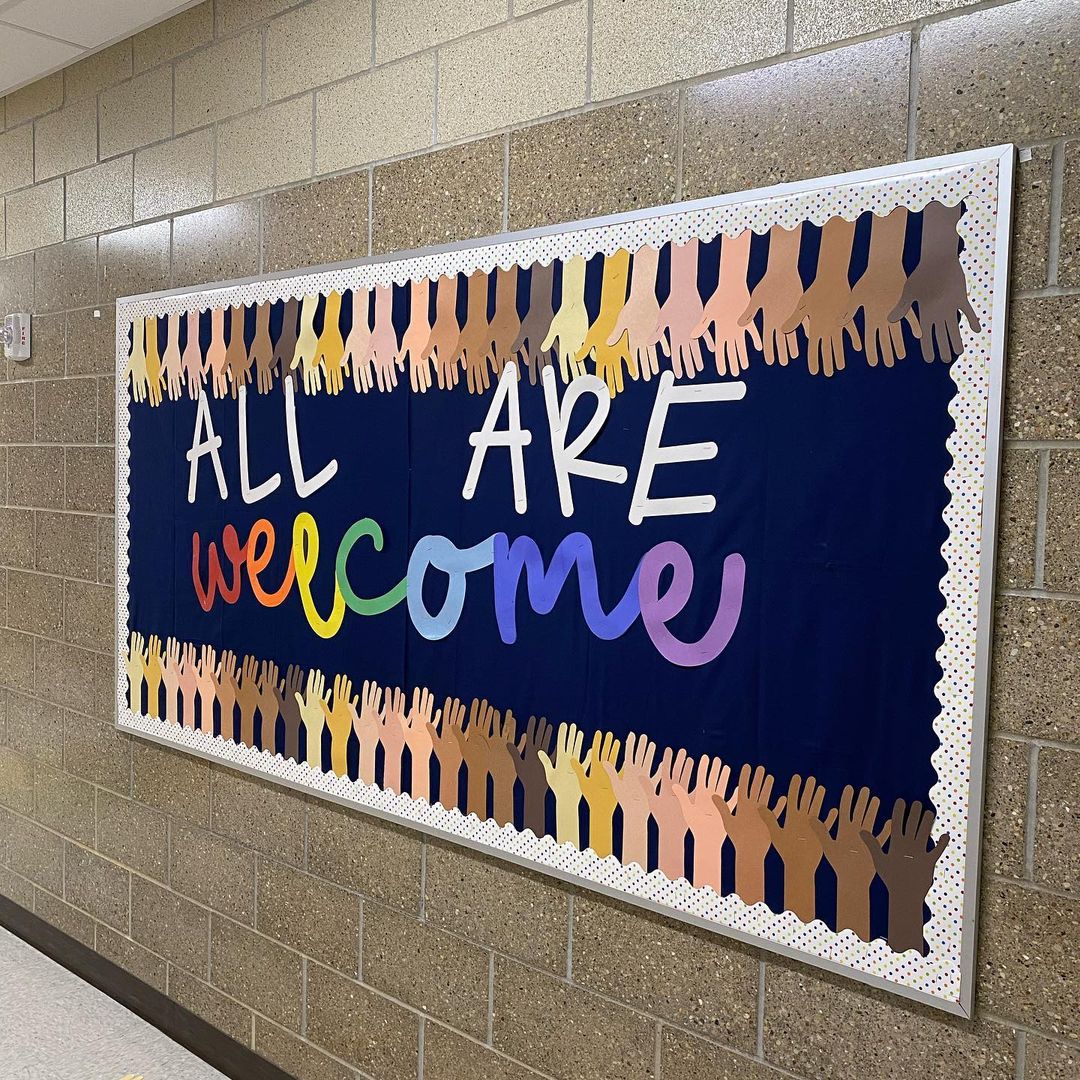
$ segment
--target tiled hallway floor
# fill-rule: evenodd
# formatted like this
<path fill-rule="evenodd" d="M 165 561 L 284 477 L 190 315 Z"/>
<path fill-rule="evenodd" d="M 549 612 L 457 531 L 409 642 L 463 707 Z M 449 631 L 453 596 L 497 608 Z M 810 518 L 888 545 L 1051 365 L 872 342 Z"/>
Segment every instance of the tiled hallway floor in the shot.
<path fill-rule="evenodd" d="M 148 1080 L 221 1080 L 224 1076 L 118 1003 L 0 927 L 0 1076 L 5 1080 L 118 1080 L 133 1075 Z"/>

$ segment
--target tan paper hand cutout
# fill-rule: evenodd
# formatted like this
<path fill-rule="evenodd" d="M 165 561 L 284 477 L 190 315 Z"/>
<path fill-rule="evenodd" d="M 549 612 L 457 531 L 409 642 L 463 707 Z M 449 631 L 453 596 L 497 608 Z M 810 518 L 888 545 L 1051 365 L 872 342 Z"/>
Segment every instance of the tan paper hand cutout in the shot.
<path fill-rule="evenodd" d="M 908 210 L 900 206 L 886 217 L 873 217 L 866 270 L 852 289 L 853 310 L 857 312 L 861 307 L 864 314 L 864 343 L 866 359 L 870 366 L 876 366 L 880 358 L 886 367 L 892 367 L 896 359 L 903 359 L 907 353 L 900 322 L 890 322 L 890 316 L 900 300 L 907 280 L 903 259 Z M 920 337 L 920 327 L 913 309 L 909 308 L 904 316 L 915 336 Z"/>
<path fill-rule="evenodd" d="M 630 350 L 626 334 L 615 335 L 615 328 L 626 303 L 630 263 L 630 253 L 621 249 L 605 258 L 602 277 L 600 309 L 577 355 L 579 361 L 592 357 L 596 365 L 596 374 L 605 381 L 611 398 L 624 389 L 623 370 L 624 364 L 632 379 L 636 380 L 638 373 L 636 360 Z M 609 342 L 614 335 L 615 342 Z"/>
<path fill-rule="evenodd" d="M 357 391 L 366 393 L 370 391 L 373 384 L 369 350 L 371 339 L 370 310 L 372 297 L 370 292 L 354 290 L 352 294 L 352 325 L 344 347 L 343 368 L 347 369 L 351 365 L 354 386 Z"/>
<path fill-rule="evenodd" d="M 947 362 L 964 350 L 959 315 L 964 314 L 974 333 L 981 332 L 981 324 L 968 298 L 965 275 L 959 259 L 958 223 L 962 214 L 962 206 L 949 207 L 937 202 L 930 202 L 923 211 L 921 256 L 919 263 L 908 279 L 899 302 L 889 316 L 890 321 L 897 321 L 914 305 L 918 305 L 919 322 L 922 330 L 921 347 L 924 360 L 930 362 L 936 357 Z"/>
<path fill-rule="evenodd" d="M 666 748 L 656 772 L 643 784 L 652 816 L 658 826 L 658 869 L 672 881 L 685 876 L 685 842 L 687 823 L 682 814 L 679 802 L 674 793 L 676 787 L 688 787 L 693 770 L 693 762 L 681 748 L 674 756 L 670 748 Z"/>
<path fill-rule="evenodd" d="M 260 700 L 260 689 L 258 679 L 258 662 L 254 656 L 246 655 L 242 662 L 240 680 L 238 684 L 236 698 L 240 716 L 239 731 L 239 741 L 243 746 L 254 747 L 255 714 Z"/>
<path fill-rule="evenodd" d="M 131 380 L 133 401 L 140 402 L 146 400 L 148 394 L 146 362 L 146 319 L 135 319 L 132 324 L 132 346 L 127 368 L 127 378 Z"/>
<path fill-rule="evenodd" d="M 383 773 L 382 788 L 396 793 L 402 793 L 402 758 L 404 747 L 405 708 L 406 704 L 404 692 L 399 688 L 385 687 L 382 724 L 379 730 L 379 740 L 383 748 Z"/>
<path fill-rule="evenodd" d="M 697 284 L 699 241 L 695 238 L 682 245 L 671 243 L 670 294 L 661 308 L 651 341 L 659 344 L 662 353 L 670 358 L 675 378 L 686 376 L 692 378 L 704 368 L 696 331 L 703 318 L 704 310 Z"/>
<path fill-rule="evenodd" d="M 683 818 L 694 837 L 694 859 L 693 884 L 696 888 L 708 886 L 721 894 L 721 850 L 727 833 L 714 797 L 725 798 L 730 780 L 730 767 L 723 763 L 720 758 L 703 755 L 698 762 L 695 775 L 695 784 L 692 790 L 680 783 L 673 783 L 672 791 L 680 806 Z M 727 803 L 729 809 L 734 807 L 737 801 L 737 792 Z"/>
<path fill-rule="evenodd" d="M 181 678 L 181 662 L 180 643 L 170 636 L 166 643 L 161 666 L 162 674 L 162 683 L 165 689 L 165 700 L 164 717 L 169 723 L 179 724 L 181 719 L 178 696 Z"/>
<path fill-rule="evenodd" d="M 433 751 L 432 727 L 438 720 L 438 714 L 434 712 L 434 697 L 427 689 L 414 689 L 411 707 L 406 717 L 403 734 L 405 744 L 410 754 L 411 770 L 409 787 L 412 798 L 430 801 L 430 762 Z"/>
<path fill-rule="evenodd" d="M 703 316 L 694 331 L 714 354 L 716 368 L 719 375 L 737 376 L 748 368 L 747 335 L 756 349 L 761 350 L 762 342 L 756 324 L 752 321 L 745 323 L 739 322 L 750 302 L 747 276 L 753 232 L 748 229 L 734 237 L 723 236 L 721 243 L 718 282 L 715 290 L 705 306 Z M 714 329 L 713 334 L 708 330 L 711 325 Z"/>
<path fill-rule="evenodd" d="M 325 689 L 325 676 L 320 670 L 313 669 L 308 672 L 306 694 L 294 693 L 301 720 L 304 726 L 306 738 L 306 760 L 309 766 L 317 771 L 322 772 L 322 735 L 326 722 L 326 716 L 330 695 Z"/>
<path fill-rule="evenodd" d="M 222 653 L 220 662 L 215 672 L 216 693 L 221 719 L 221 737 L 229 741 L 235 741 L 235 705 L 238 692 L 236 657 L 232 651 L 226 650 Z"/>
<path fill-rule="evenodd" d="M 354 729 L 359 742 L 359 775 L 362 782 L 371 785 L 375 784 L 376 776 L 376 752 L 379 741 L 379 734 L 383 727 L 382 690 L 374 681 L 364 681 L 360 698 L 360 708 L 354 720 Z"/>
<path fill-rule="evenodd" d="M 822 371 L 827 378 L 845 367 L 843 335 L 847 334 L 856 350 L 863 348 L 860 337 L 853 320 L 855 308 L 848 276 L 855 229 L 855 223 L 836 216 L 827 221 L 822 229 L 816 276 L 781 329 L 785 332 L 793 332 L 801 324 L 806 332 L 808 369 L 813 376 Z"/>
<path fill-rule="evenodd" d="M 460 770 L 463 761 L 458 734 L 463 730 L 466 712 L 464 704 L 455 698 L 447 697 L 441 710 L 436 713 L 434 720 L 428 727 L 434 753 L 439 765 L 439 802 L 444 808 L 451 809 L 458 807 Z"/>
<path fill-rule="evenodd" d="M 213 393 L 215 398 L 224 398 L 228 392 L 228 375 L 226 362 L 225 325 L 225 308 L 211 308 L 211 339 L 205 355 L 205 366 L 210 374 Z"/>
<path fill-rule="evenodd" d="M 585 299 L 586 261 L 580 256 L 574 256 L 563 263 L 562 291 L 559 309 L 554 316 L 541 345 L 543 351 L 550 350 L 558 340 L 557 354 L 559 358 L 561 375 L 564 382 L 586 373 L 584 363 L 576 360 L 589 330 L 589 320 Z"/>
<path fill-rule="evenodd" d="M 797 307 L 804 291 L 798 267 L 802 228 L 801 223 L 790 232 L 778 225 L 770 229 L 767 267 L 765 273 L 752 292 L 749 303 L 738 321 L 740 326 L 749 326 L 760 311 L 762 318 L 761 339 L 764 358 L 769 365 L 777 362 L 783 366 L 798 355 L 798 343 L 795 333 L 785 333 L 781 328 Z"/>
<path fill-rule="evenodd" d="M 627 345 L 633 357 L 635 368 L 646 381 L 659 372 L 658 350 L 655 334 L 660 316 L 660 305 L 656 295 L 656 280 L 659 258 L 659 251 L 649 246 L 643 246 L 634 254 L 629 294 L 607 339 L 609 345 L 615 345 L 625 336 Z"/>
<path fill-rule="evenodd" d="M 374 325 L 364 363 L 374 368 L 375 384 L 380 392 L 388 392 L 396 386 L 398 372 L 401 368 L 397 360 L 399 345 L 393 322 L 393 286 L 375 286 L 375 312 Z"/>
<path fill-rule="evenodd" d="M 186 315 L 186 342 L 182 354 L 182 364 L 186 375 L 189 397 L 193 400 L 197 398 L 201 392 L 205 379 L 206 368 L 204 364 L 199 341 L 199 326 L 200 320 L 198 311 L 189 311 Z"/>
<path fill-rule="evenodd" d="M 531 268 L 529 306 L 516 338 L 511 346 L 511 354 L 528 368 L 530 384 L 535 386 L 543 369 L 551 364 L 551 353 L 541 348 L 541 344 L 551 324 L 553 317 L 553 298 L 554 262 L 546 266 L 536 262 Z"/>

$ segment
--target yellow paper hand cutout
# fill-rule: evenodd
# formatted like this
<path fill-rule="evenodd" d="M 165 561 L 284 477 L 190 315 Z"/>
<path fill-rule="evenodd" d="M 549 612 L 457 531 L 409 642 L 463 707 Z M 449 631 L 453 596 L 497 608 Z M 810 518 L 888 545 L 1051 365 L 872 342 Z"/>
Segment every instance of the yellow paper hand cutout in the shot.
<path fill-rule="evenodd" d="M 340 330 L 341 294 L 333 290 L 326 298 L 324 309 L 324 320 L 322 332 L 318 339 L 314 364 L 317 370 L 320 366 L 325 369 L 327 390 L 331 395 L 337 395 L 344 387 L 344 373 L 345 347 Z"/>
<path fill-rule="evenodd" d="M 557 340 L 561 374 L 564 382 L 586 373 L 584 363 L 576 359 L 589 331 L 589 320 L 584 298 L 586 269 L 584 257 L 574 256 L 564 264 L 560 305 L 541 345 L 543 351 L 550 349 Z"/>
<path fill-rule="evenodd" d="M 623 390 L 623 367 L 625 366 L 632 379 L 637 379 L 638 373 L 637 363 L 630 349 L 626 332 L 615 337 L 614 330 L 626 302 L 630 263 L 629 251 L 620 250 L 605 259 L 601 289 L 601 306 L 596 319 L 593 323 L 577 356 L 580 362 L 591 355 L 596 364 L 596 372 L 605 382 L 612 397 Z"/>
<path fill-rule="evenodd" d="M 305 295 L 301 304 L 300 329 L 290 367 L 293 371 L 302 364 L 305 392 L 314 393 L 321 389 L 322 376 L 318 358 L 319 340 L 314 329 L 314 322 L 319 299 L 318 295 Z"/>

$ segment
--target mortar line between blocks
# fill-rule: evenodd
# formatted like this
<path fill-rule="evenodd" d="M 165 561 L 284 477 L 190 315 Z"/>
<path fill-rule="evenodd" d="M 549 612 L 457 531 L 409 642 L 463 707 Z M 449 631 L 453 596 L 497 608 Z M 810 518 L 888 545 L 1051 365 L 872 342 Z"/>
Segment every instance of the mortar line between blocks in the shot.
<path fill-rule="evenodd" d="M 1036 743 L 1029 747 L 1028 760 L 1027 811 L 1025 818 L 1024 876 L 1027 881 L 1034 883 L 1035 861 L 1035 847 L 1037 823 L 1038 767 L 1040 748 Z"/>

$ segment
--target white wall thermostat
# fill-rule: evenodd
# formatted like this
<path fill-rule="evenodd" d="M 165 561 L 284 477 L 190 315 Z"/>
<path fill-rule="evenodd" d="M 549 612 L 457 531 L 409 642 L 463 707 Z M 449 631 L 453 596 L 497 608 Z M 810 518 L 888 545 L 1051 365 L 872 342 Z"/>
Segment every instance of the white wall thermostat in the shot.
<path fill-rule="evenodd" d="M 27 313 L 16 313 L 5 316 L 2 338 L 5 358 L 17 361 L 24 361 L 31 358 L 31 315 Z"/>

